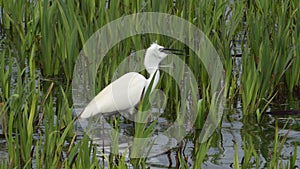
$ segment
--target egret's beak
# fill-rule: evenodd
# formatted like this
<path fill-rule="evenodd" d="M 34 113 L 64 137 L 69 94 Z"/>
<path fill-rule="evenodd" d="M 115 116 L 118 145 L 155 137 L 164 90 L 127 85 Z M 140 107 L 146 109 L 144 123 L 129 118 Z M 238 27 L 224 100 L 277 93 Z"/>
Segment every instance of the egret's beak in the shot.
<path fill-rule="evenodd" d="M 183 50 L 175 49 L 167 48 L 163 48 L 162 47 L 161 52 L 164 52 L 168 54 L 182 55 L 186 55 L 185 54 Z"/>

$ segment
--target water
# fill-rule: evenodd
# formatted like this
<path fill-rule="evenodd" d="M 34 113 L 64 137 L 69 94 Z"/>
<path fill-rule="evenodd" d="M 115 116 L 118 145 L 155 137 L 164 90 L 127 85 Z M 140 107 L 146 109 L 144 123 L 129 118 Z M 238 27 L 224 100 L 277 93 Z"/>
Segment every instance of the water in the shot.
<path fill-rule="evenodd" d="M 242 118 L 242 113 L 239 109 L 235 109 L 234 112 L 229 112 L 225 113 L 222 123 L 222 127 L 217 130 L 215 135 L 213 135 L 214 142 L 208 151 L 206 160 L 202 165 L 203 168 L 232 168 L 235 153 L 234 144 L 238 144 L 238 158 L 240 163 L 242 162 L 244 154 L 244 140 L 249 144 L 251 142 L 254 146 L 254 148 L 259 158 L 259 168 L 263 168 L 267 167 L 273 153 L 275 132 L 275 121 L 278 120 L 280 142 L 285 136 L 287 139 L 283 146 L 279 160 L 283 162 L 283 164 L 287 164 L 291 155 L 294 151 L 294 146 L 297 145 L 297 152 L 300 153 L 300 131 L 295 129 L 289 129 L 292 127 L 299 126 L 299 120 L 293 117 L 289 118 L 280 118 L 267 115 L 265 116 L 263 121 L 261 124 L 257 124 L 254 119 L 248 119 L 246 120 Z M 179 150 L 178 147 L 170 152 L 150 159 L 147 161 L 151 168 L 154 166 L 176 167 L 176 155 Z M 193 166 L 194 160 L 193 150 L 194 146 L 193 142 L 189 139 L 184 139 L 183 142 L 184 151 L 182 152 L 187 160 L 189 166 Z M 256 159 L 251 159 L 252 168 L 255 168 Z M 298 155 L 296 164 L 300 165 L 300 159 Z M 283 128 L 282 124 L 286 124 L 290 127 Z"/>
<path fill-rule="evenodd" d="M 283 144 L 279 159 L 284 164 L 288 164 L 291 155 L 294 151 L 295 145 L 298 153 L 296 163 L 296 164 L 300 165 L 300 159 L 299 155 L 300 149 L 300 117 L 294 116 L 281 116 L 263 115 L 261 122 L 257 124 L 256 117 L 243 117 L 242 109 L 239 101 L 234 108 L 227 109 L 224 113 L 223 119 L 221 127 L 217 129 L 215 133 L 212 137 L 212 143 L 207 153 L 207 157 L 202 165 L 203 168 L 232 168 L 235 154 L 236 152 L 234 145 L 237 144 L 238 161 L 241 165 L 245 154 L 244 150 L 246 146 L 252 145 L 257 155 L 258 159 L 251 158 L 250 163 L 252 168 L 256 168 L 256 162 L 259 166 L 259 168 L 264 168 L 268 167 L 273 154 L 275 134 L 275 126 L 277 121 L 278 123 L 279 144 L 282 140 L 287 139 Z M 193 139 L 194 133 L 190 133 L 187 137 L 180 142 L 180 145 L 176 145 L 170 150 L 155 156 L 148 158 L 146 162 L 152 168 L 169 168 L 178 167 L 179 164 L 178 153 L 182 154 L 189 167 L 193 167 L 195 158 L 194 151 L 193 153 L 195 147 Z M 121 123 L 122 129 L 122 133 L 130 133 L 133 127 L 129 124 Z M 120 143 L 120 154 L 124 152 L 131 145 L 124 145 Z M 161 117 L 158 120 L 165 123 L 168 120 Z M 163 148 L 163 145 L 155 144 L 154 148 Z M 105 147 L 105 150 L 108 156 L 110 151 L 109 147 Z M 102 141 L 99 142 L 99 149 L 101 152 L 103 147 L 101 145 Z M 129 159 L 127 156 L 126 159 L 130 167 Z M 161 133 L 166 128 L 161 127 Z M 271 110 L 276 109 L 274 106 L 274 108 L 270 107 Z M 100 153 L 98 158 L 101 158 Z"/>

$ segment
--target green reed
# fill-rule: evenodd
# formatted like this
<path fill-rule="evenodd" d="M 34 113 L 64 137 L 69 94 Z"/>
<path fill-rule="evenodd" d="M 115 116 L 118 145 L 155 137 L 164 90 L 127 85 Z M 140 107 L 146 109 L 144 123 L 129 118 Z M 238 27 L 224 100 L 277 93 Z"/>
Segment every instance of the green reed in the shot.
<path fill-rule="evenodd" d="M 293 34 L 291 38 L 292 47 L 291 51 L 292 59 L 292 64 L 289 70 L 287 70 L 286 75 L 286 80 L 289 92 L 292 93 L 293 89 L 295 86 L 299 86 L 300 76 L 300 48 L 299 44 L 300 38 L 300 24 L 298 21 L 298 20 L 300 17 L 299 6 L 299 2 L 297 3 L 295 2 L 291 4 L 293 9 L 297 8 L 298 5 L 298 10 L 290 11 L 290 15 L 292 16 L 290 20 L 291 27 L 293 31 Z"/>
<path fill-rule="evenodd" d="M 11 58 L 11 52 L 8 50 L 8 54 L 6 54 L 7 51 L 5 50 L 4 50 L 1 55 L 0 69 L 1 85 L 1 92 L 2 90 L 0 97 L 1 97 L 0 99 L 4 101 L 8 101 L 11 95 L 11 84 L 12 66 L 13 60 L 10 60 L 6 58 Z M 8 57 L 5 56 L 8 55 Z"/>
<path fill-rule="evenodd" d="M 300 16 L 299 8 L 300 2 L 293 0 L 278 2 L 257 1 L 249 2 L 244 1 L 232 2 L 228 0 L 212 1 L 207 0 L 195 1 L 174 0 L 162 1 L 158 0 L 148 1 L 108 1 L 104 0 L 82 1 L 45 0 L 37 1 L 20 0 L 16 1 L 2 0 L 0 4 L 3 14 L 0 21 L 6 37 L 3 41 L 6 49 L 1 49 L 0 68 L 0 115 L 5 117 L 2 123 L 8 147 L 9 160 L 0 165 L 11 168 L 21 166 L 25 168 L 102 168 L 99 162 L 97 146 L 93 145 L 86 135 L 78 141 L 72 115 L 71 86 L 74 64 L 80 50 L 84 44 L 93 33 L 106 24 L 125 15 L 144 11 L 161 12 L 172 14 L 188 20 L 204 32 L 212 42 L 221 58 L 224 66 L 226 76 L 225 83 L 225 92 L 228 99 L 235 99 L 237 89 L 241 95 L 244 115 L 256 113 L 259 121 L 263 112 L 275 97 L 279 89 L 286 84 L 290 94 L 299 85 L 300 73 L 300 25 L 298 21 Z M 162 45 L 186 50 L 190 56 L 182 58 L 189 66 L 195 75 L 198 83 L 198 89 L 190 89 L 194 93 L 200 93 L 198 103 L 198 115 L 195 126 L 201 129 L 206 116 L 214 98 L 210 93 L 210 81 L 205 68 L 200 59 L 190 50 L 182 44 L 171 38 L 159 35 L 139 35 L 128 38 L 118 44 L 108 52 L 99 67 L 97 77 L 95 94 L 112 81 L 112 77 L 120 62 L 134 51 L 147 48 L 151 43 L 157 40 Z M 166 96 L 167 104 L 166 113 L 162 116 L 173 122 L 184 104 L 180 102 L 181 95 L 178 84 L 166 72 L 162 72 L 161 79 L 157 87 L 163 89 Z M 242 32 L 246 32 L 245 36 L 241 45 L 243 49 L 241 86 L 236 85 L 238 80 L 232 73 L 234 65 L 231 50 L 232 41 Z M 195 165 L 200 167 L 211 144 L 210 140 L 206 143 L 197 144 L 195 148 Z M 245 159 L 242 168 L 249 166 L 250 157 L 258 158 L 253 149 L 251 139 L 245 138 L 244 143 L 249 149 L 244 149 Z M 112 168 L 127 167 L 124 157 L 112 159 L 104 156 L 105 161 L 111 164 Z M 138 136 L 148 136 L 152 134 L 151 128 L 155 128 L 153 123 L 145 133 L 146 124 L 138 124 L 135 131 Z M 279 152 L 272 157 L 270 166 L 278 166 Z M 131 159 L 134 165 L 146 167 L 145 159 L 137 160 Z M 179 159 L 183 167 L 188 165 L 180 154 Z M 290 163 L 295 163 L 296 152 Z M 184 72 L 180 73 L 179 77 L 184 78 Z M 185 31 L 178 27 L 178 33 Z M 235 167 L 239 163 L 235 158 Z M 279 151 L 274 147 L 274 153 Z M 144 70 L 142 74 L 148 76 Z M 119 159 L 119 163 L 113 163 Z M 40 71 L 41 75 L 36 73 Z"/>
<path fill-rule="evenodd" d="M 270 162 L 269 167 L 270 168 L 278 168 L 276 167 L 284 168 L 282 164 L 282 161 L 280 161 L 280 155 L 283 149 L 283 146 L 287 139 L 289 132 L 288 132 L 282 137 L 280 137 L 278 131 L 279 131 L 278 124 L 278 120 L 276 120 L 275 123 L 275 131 L 274 142 L 274 146 Z M 290 161 L 290 165 L 293 165 L 292 161 Z M 294 157 L 293 156 L 292 153 L 290 158 Z M 287 122 L 286 125 L 282 128 L 286 128 Z"/>
<path fill-rule="evenodd" d="M 15 50 L 15 56 L 20 65 L 21 69 L 25 68 L 26 61 L 28 54 L 27 52 L 31 50 L 32 45 L 34 42 L 34 38 L 33 34 L 27 32 L 32 32 L 32 28 L 33 22 L 30 21 L 31 13 L 28 13 L 28 11 L 33 11 L 33 7 L 29 2 L 25 0 L 20 0 L 22 1 L 17 1 L 13 3 L 4 1 L 2 3 L 2 9 L 4 13 L 2 20 L 3 26 L 6 30 L 7 34 L 7 40 L 11 41 L 8 45 L 10 49 L 11 48 Z"/>
<path fill-rule="evenodd" d="M 276 95 L 281 83 L 291 83 L 286 81 L 286 77 L 292 76 L 296 78 L 299 75 L 285 74 L 290 69 L 292 65 L 297 67 L 297 63 L 293 62 L 300 56 L 295 54 L 295 53 L 291 46 L 297 46 L 298 42 L 292 40 L 295 33 L 293 27 L 293 18 L 289 19 L 286 15 L 292 15 L 295 11 L 297 7 L 293 8 L 290 8 L 289 4 L 282 2 L 279 3 L 257 2 L 255 4 L 251 4 L 247 8 L 249 11 L 246 16 L 246 20 L 248 25 L 247 32 L 248 30 L 247 41 L 244 45 L 243 70 L 241 84 L 242 82 L 241 90 L 243 105 L 243 112 L 245 115 L 254 113 L 258 108 L 263 112 L 266 104 Z"/>
<path fill-rule="evenodd" d="M 295 168 L 296 166 L 297 152 L 297 147 L 295 144 L 294 148 L 294 152 L 291 154 L 290 158 L 289 165 L 288 165 L 284 168 Z"/>
<path fill-rule="evenodd" d="M 199 143 L 198 140 L 195 140 L 195 146 L 194 150 L 196 155 L 195 154 L 195 159 L 196 159 L 194 164 L 194 168 L 196 169 L 197 168 L 202 168 L 202 163 L 205 161 L 206 155 L 211 145 L 211 141 L 214 139 L 210 138 L 207 142 Z"/>
<path fill-rule="evenodd" d="M 5 136 L 8 141 L 8 151 L 10 155 L 10 160 L 9 165 L 12 166 L 19 165 L 26 166 L 26 168 L 30 168 L 32 161 L 31 149 L 33 144 L 34 122 L 37 116 L 37 103 L 39 96 L 39 87 L 37 90 L 32 88 L 35 83 L 35 78 L 29 78 L 27 82 L 24 87 L 22 76 L 19 76 L 17 80 L 16 86 L 14 90 L 14 94 L 10 98 L 11 102 L 8 109 L 4 113 L 4 117 L 7 122 L 7 131 L 5 131 Z M 21 75 L 26 71 L 18 69 L 18 74 Z"/>

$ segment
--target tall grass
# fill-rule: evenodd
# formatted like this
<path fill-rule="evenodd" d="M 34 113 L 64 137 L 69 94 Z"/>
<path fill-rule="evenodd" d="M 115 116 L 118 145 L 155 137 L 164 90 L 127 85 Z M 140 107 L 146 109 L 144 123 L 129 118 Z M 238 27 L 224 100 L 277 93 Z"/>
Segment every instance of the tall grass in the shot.
<path fill-rule="evenodd" d="M 174 0 L 162 1 L 157 0 L 149 1 L 138 1 L 134 3 L 128 0 L 122 1 L 98 0 L 84 1 L 44 0 L 37 1 L 23 0 L 0 0 L 2 15 L 0 19 L 1 29 L 5 38 L 1 42 L 4 47 L 0 49 L 0 114 L 3 118 L 2 127 L 7 143 L 9 158 L 7 162 L 1 163 L 0 167 L 4 166 L 10 168 L 20 167 L 25 168 L 101 168 L 106 164 L 101 164 L 97 155 L 97 147 L 92 144 L 85 134 L 80 140 L 74 124 L 72 113 L 71 87 L 74 65 L 78 54 L 83 45 L 94 32 L 111 21 L 128 14 L 147 11 L 168 13 L 184 18 L 195 25 L 206 34 L 218 51 L 226 71 L 225 92 L 228 99 L 237 99 L 234 91 L 238 91 L 241 96 L 243 111 L 244 115 L 256 114 L 259 120 L 261 115 L 274 98 L 281 88 L 286 86 L 290 96 L 295 88 L 299 86 L 300 74 L 300 26 L 299 22 L 300 12 L 300 1 L 294 0 L 273 2 L 263 1 L 231 1 L 227 0 L 213 1 L 205 0 L 195 1 Z M 112 77 L 120 62 L 134 51 L 147 48 L 150 44 L 156 40 L 162 45 L 185 49 L 190 56 L 182 58 L 189 66 L 196 76 L 199 89 L 190 89 L 195 93 L 200 93 L 198 103 L 198 116 L 194 128 L 202 128 L 213 97 L 210 94 L 211 86 L 209 77 L 203 64 L 187 47 L 171 38 L 159 35 L 151 34 L 131 37 L 121 42 L 109 51 L 99 67 L 96 85 L 95 94 L 112 81 Z M 179 88 L 167 73 L 163 73 L 157 88 L 162 88 L 168 98 L 167 109 L 170 113 L 162 116 L 170 121 L 175 121 L 181 106 L 187 104 L 180 102 L 181 95 Z M 233 76 L 233 64 L 232 43 L 242 31 L 247 33 L 242 36 L 242 70 L 241 85 L 238 87 L 238 78 Z M 211 144 L 210 139 L 207 143 L 195 144 L 195 166 L 200 167 Z M 113 168 L 124 167 L 128 164 L 123 157 L 110 159 L 104 156 L 106 162 Z M 148 131 L 145 124 L 137 124 L 136 133 L 139 137 L 152 134 L 151 127 Z M 146 167 L 146 159 L 132 159 L 131 164 L 142 167 Z M 269 166 L 278 166 L 278 153 Z M 244 167 L 249 166 L 250 157 L 245 155 Z M 255 156 L 255 152 L 251 146 L 245 152 Z M 245 146 L 247 141 L 251 144 L 251 139 L 245 138 Z M 182 166 L 186 166 L 185 160 L 181 159 Z M 235 158 L 235 166 L 238 167 L 238 162 Z M 147 76 L 146 71 L 140 72 Z M 185 77 L 184 73 L 177 76 Z M 112 161 L 119 160 L 119 164 Z M 295 161 L 293 157 L 291 164 Z"/>
<path fill-rule="evenodd" d="M 247 41 L 244 45 L 243 68 L 241 90 L 243 105 L 243 112 L 245 115 L 254 113 L 258 108 L 262 113 L 265 109 L 268 102 L 274 98 L 281 86 L 280 83 L 288 83 L 290 92 L 294 86 L 299 84 L 298 74 L 290 73 L 297 68 L 299 56 L 296 52 L 296 46 L 299 46 L 299 42 L 294 41 L 298 34 L 295 27 L 297 23 L 294 21 L 298 16 L 299 1 L 290 1 L 290 3 L 281 2 L 277 3 L 263 2 L 256 1 L 256 2 L 247 6 L 246 20 L 248 25 L 247 30 Z"/>

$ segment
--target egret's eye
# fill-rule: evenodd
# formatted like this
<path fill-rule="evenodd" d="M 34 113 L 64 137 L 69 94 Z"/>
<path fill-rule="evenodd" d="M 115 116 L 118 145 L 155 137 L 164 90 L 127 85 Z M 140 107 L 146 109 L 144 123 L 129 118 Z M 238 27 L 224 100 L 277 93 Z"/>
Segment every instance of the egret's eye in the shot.
<path fill-rule="evenodd" d="M 164 48 L 160 48 L 158 49 L 160 52 L 164 52 Z"/>
<path fill-rule="evenodd" d="M 163 53 L 167 54 L 171 54 L 171 52 L 167 50 L 164 50 L 167 48 L 159 48 L 158 50 Z"/>

